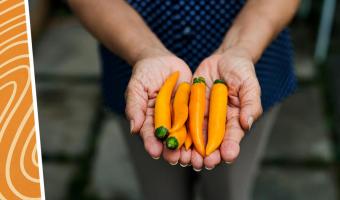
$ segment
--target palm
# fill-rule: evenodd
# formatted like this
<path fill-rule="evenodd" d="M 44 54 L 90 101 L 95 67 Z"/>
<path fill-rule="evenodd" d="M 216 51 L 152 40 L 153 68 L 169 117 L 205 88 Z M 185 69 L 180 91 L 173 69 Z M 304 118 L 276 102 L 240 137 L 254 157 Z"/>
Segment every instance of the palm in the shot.
<path fill-rule="evenodd" d="M 193 76 L 196 77 L 201 76 L 205 78 L 207 87 L 206 92 L 206 104 L 205 121 L 203 131 L 206 136 L 207 132 L 208 111 L 210 90 L 213 84 L 216 79 L 221 79 L 225 81 L 228 87 L 229 92 L 228 97 L 228 111 L 225 137 L 219 149 L 203 159 L 195 150 L 192 154 L 192 163 L 195 169 L 199 169 L 204 165 L 208 168 L 212 168 L 221 162 L 221 160 L 228 162 L 233 162 L 239 154 L 240 147 L 239 144 L 244 135 L 244 130 L 248 125 L 241 123 L 240 116 L 242 106 L 242 95 L 247 96 L 249 92 L 245 92 L 241 88 L 245 85 L 245 81 L 249 79 L 253 79 L 255 72 L 249 66 L 248 60 L 233 55 L 227 58 L 226 55 L 216 54 L 204 60 L 197 69 Z M 259 85 L 252 84 L 254 88 Z"/>
<path fill-rule="evenodd" d="M 173 56 L 165 56 L 159 57 L 145 59 L 137 63 L 134 67 L 133 74 L 129 83 L 127 91 L 127 102 L 126 111 L 128 118 L 134 120 L 133 131 L 136 132 L 140 131 L 140 136 L 142 137 L 146 151 L 154 158 L 159 158 L 163 150 L 163 144 L 159 141 L 158 141 L 154 135 L 154 124 L 153 119 L 155 99 L 159 90 L 169 75 L 176 71 L 180 71 L 180 75 L 178 83 L 185 81 L 190 82 L 192 76 L 189 68 L 183 61 Z M 167 152 L 173 157 L 179 157 L 179 152 Z"/>

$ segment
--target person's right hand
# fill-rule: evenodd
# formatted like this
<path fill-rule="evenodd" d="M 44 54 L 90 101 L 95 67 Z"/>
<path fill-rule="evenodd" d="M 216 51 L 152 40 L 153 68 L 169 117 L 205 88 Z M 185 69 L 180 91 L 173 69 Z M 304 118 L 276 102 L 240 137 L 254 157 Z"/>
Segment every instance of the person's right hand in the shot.
<path fill-rule="evenodd" d="M 131 133 L 139 133 L 144 143 L 145 148 L 152 158 L 157 159 L 163 154 L 164 159 L 168 161 L 171 164 L 175 164 L 180 160 L 180 150 L 170 151 L 163 147 L 163 143 L 154 136 L 154 111 L 155 99 L 159 90 L 167 78 L 174 72 L 179 71 L 180 75 L 178 80 L 177 85 L 184 81 L 191 83 L 192 74 L 191 71 L 185 62 L 169 52 L 159 52 L 156 54 L 152 54 L 139 59 L 133 67 L 132 75 L 126 90 L 126 109 L 125 109 L 128 120 L 130 120 L 130 129 Z M 181 158 L 184 156 L 185 162 L 190 162 L 190 156 L 189 152 L 184 152 Z"/>

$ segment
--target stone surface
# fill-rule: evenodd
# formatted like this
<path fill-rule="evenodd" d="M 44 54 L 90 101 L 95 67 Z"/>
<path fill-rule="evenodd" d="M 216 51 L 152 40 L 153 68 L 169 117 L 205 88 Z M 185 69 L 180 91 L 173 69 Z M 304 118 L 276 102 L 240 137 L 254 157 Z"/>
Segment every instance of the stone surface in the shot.
<path fill-rule="evenodd" d="M 295 73 L 299 79 L 307 80 L 311 80 L 316 77 L 316 71 L 317 73 L 316 67 L 314 64 L 314 54 L 316 41 L 315 39 L 316 29 L 307 24 L 300 20 L 296 20 L 290 25 L 291 29 L 290 33 L 293 44 L 294 52 L 293 50 L 294 56 L 294 61 Z M 303 41 L 309 41 L 307 42 L 301 42 Z"/>
<path fill-rule="evenodd" d="M 336 184 L 335 180 L 335 175 L 328 171 L 322 170 L 293 169 L 285 169 L 275 168 L 263 168 L 258 177 L 255 185 L 254 196 L 254 200 L 312 200 L 336 200 L 337 198 Z"/>
<path fill-rule="evenodd" d="M 39 118 L 41 141 L 43 155 L 51 153 L 54 154 L 63 154 L 69 156 L 80 155 L 87 148 L 86 144 L 90 131 L 90 127 L 93 120 L 97 104 L 99 89 L 97 86 L 89 85 L 71 85 L 66 83 L 56 82 L 44 83 L 37 83 L 37 95 Z"/>
<path fill-rule="evenodd" d="M 305 55 L 301 54 L 301 55 L 296 56 L 295 63 L 295 73 L 298 78 L 304 80 L 313 80 L 315 77 L 316 79 L 316 71 L 317 71 L 312 58 L 312 55 Z"/>
<path fill-rule="evenodd" d="M 137 200 L 140 199 L 140 194 L 134 170 L 131 164 L 131 161 L 121 132 L 120 119 L 114 116 L 110 116 L 104 127 L 98 146 L 99 147 L 97 155 L 94 161 L 94 166 L 92 174 L 92 183 L 91 190 L 97 194 L 95 195 L 105 199 L 133 199 Z"/>
<path fill-rule="evenodd" d="M 68 189 L 69 184 L 72 179 L 72 175 L 74 175 L 76 169 L 73 165 L 67 164 L 45 163 L 43 165 L 44 179 L 45 191 L 45 195 L 46 199 L 51 200 L 56 200 L 65 199 L 67 195 Z"/>
<path fill-rule="evenodd" d="M 332 159 L 330 136 L 326 126 L 326 121 L 323 114 L 321 97 L 319 89 L 315 86 L 309 87 L 301 88 L 292 96 L 282 103 L 281 109 L 273 128 L 266 151 L 266 158 L 281 159 L 279 158 L 300 160 L 307 159 L 319 159 L 328 161 Z"/>
<path fill-rule="evenodd" d="M 68 18 L 51 24 L 39 41 L 34 44 L 34 57 L 35 71 L 38 75 L 45 74 L 49 75 L 72 76 L 99 76 L 99 61 L 97 49 L 97 43 L 93 37 L 85 30 L 75 18 L 70 17 Z"/>

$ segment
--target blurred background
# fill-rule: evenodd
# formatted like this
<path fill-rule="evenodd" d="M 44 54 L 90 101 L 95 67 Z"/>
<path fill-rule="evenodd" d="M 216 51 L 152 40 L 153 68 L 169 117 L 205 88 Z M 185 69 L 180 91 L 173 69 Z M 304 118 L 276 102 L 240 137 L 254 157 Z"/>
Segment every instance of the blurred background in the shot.
<path fill-rule="evenodd" d="M 47 199 L 98 199 L 131 200 L 140 199 L 140 191 L 123 138 L 119 135 L 118 124 L 101 105 L 100 82 L 100 65 L 97 49 L 97 42 L 79 23 L 64 2 L 56 0 L 30 0 L 31 21 L 38 101 L 46 196 Z M 275 121 L 263 161 L 258 175 L 253 193 L 253 199 L 258 200 L 268 199 L 285 200 L 326 200 L 339 199 L 340 183 L 340 69 L 340 12 L 335 12 L 340 5 L 335 5 L 335 0 L 313 1 L 303 0 L 298 13 L 290 26 L 296 52 L 295 57 L 296 72 L 299 82 L 299 88 L 295 94 L 283 102 L 278 116 Z"/>

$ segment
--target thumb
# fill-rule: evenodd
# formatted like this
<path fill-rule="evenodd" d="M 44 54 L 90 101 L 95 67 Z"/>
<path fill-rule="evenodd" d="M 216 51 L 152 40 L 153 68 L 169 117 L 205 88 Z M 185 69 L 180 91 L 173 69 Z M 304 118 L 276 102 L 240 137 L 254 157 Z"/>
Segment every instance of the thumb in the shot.
<path fill-rule="evenodd" d="M 261 89 L 258 81 L 256 77 L 252 77 L 244 81 L 240 88 L 239 94 L 240 100 L 240 109 L 241 107 L 240 116 L 240 121 L 242 128 L 249 131 L 254 121 L 257 120 L 262 113 L 263 112 L 261 102 Z"/>
<path fill-rule="evenodd" d="M 127 117 L 130 122 L 130 132 L 133 133 L 138 133 L 140 130 L 144 122 L 145 118 L 145 113 L 147 108 L 148 96 L 142 85 L 132 79 L 131 79 L 128 85 L 125 95 L 126 101 L 126 105 L 125 112 Z"/>

